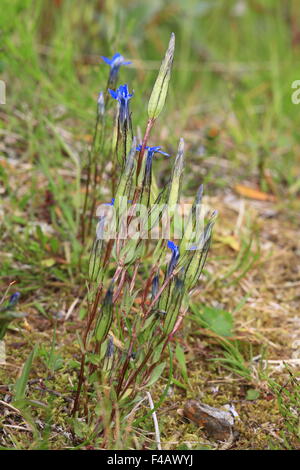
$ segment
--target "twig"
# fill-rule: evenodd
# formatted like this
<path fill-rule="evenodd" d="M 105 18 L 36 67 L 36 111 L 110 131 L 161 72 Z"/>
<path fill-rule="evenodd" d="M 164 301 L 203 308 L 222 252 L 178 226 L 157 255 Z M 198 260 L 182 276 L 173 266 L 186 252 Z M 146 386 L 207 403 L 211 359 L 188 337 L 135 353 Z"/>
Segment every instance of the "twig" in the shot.
<path fill-rule="evenodd" d="M 154 424 L 156 440 L 157 444 L 157 448 L 158 450 L 162 450 L 161 443 L 160 434 L 157 417 L 156 415 L 156 411 L 153 411 L 152 415 Z M 146 392 L 146 396 L 147 395 L 151 411 L 152 410 L 154 410 L 154 406 L 152 398 L 150 392 Z"/>
<path fill-rule="evenodd" d="M 30 428 L 28 427 L 25 428 L 21 426 L 15 425 L 3 424 L 3 427 L 5 427 L 19 430 L 28 432 L 32 432 Z"/>
<path fill-rule="evenodd" d="M 44 393 L 48 393 L 53 395 L 59 397 L 63 398 L 64 400 L 70 403 L 73 403 L 73 399 L 67 396 L 65 396 L 61 393 L 54 390 L 49 389 L 45 387 L 36 386 L 38 387 L 34 387 L 33 390 L 37 390 L 42 392 Z"/>
<path fill-rule="evenodd" d="M 18 281 L 12 281 L 8 286 L 3 295 L 2 299 L 0 300 L 0 304 L 2 304 L 5 298 L 5 297 L 9 290 L 11 286 L 15 284 Z"/>
<path fill-rule="evenodd" d="M 75 307 L 76 306 L 80 299 L 78 298 L 76 298 L 72 303 L 68 310 L 68 312 L 67 312 L 65 317 L 65 321 L 69 319 L 69 318 L 72 314 Z"/>
<path fill-rule="evenodd" d="M 21 412 L 16 408 L 10 404 L 2 400 L 0 400 L 0 404 L 6 407 L 19 414 L 21 414 Z"/>

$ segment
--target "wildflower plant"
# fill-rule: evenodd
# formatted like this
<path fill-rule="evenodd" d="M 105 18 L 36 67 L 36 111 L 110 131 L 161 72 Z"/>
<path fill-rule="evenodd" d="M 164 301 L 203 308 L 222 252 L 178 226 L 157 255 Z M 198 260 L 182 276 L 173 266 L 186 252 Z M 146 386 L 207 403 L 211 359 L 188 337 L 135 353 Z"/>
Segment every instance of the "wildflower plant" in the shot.
<path fill-rule="evenodd" d="M 112 59 L 102 58 L 110 67 L 107 91 L 98 96 L 96 130 L 89 162 L 94 164 L 94 171 L 98 164 L 96 155 L 108 151 L 113 158 L 112 167 L 117 178 L 113 179 L 111 202 L 107 201 L 96 209 L 96 197 L 99 186 L 99 168 L 96 180 L 89 176 L 83 212 L 84 239 L 90 234 L 85 220 L 90 218 L 89 227 L 93 226 L 93 217 L 96 212 L 98 218 L 93 245 L 90 251 L 89 265 L 86 324 L 84 333 L 79 339 L 82 355 L 77 389 L 73 411 L 74 417 L 84 412 L 87 419 L 91 416 L 90 411 L 93 400 L 96 411 L 93 430 L 103 437 L 103 447 L 107 446 L 110 433 L 117 422 L 125 423 L 128 410 L 143 394 L 144 389 L 154 384 L 158 379 L 167 365 L 167 357 L 172 358 L 172 339 L 180 327 L 188 307 L 189 294 L 197 284 L 207 257 L 215 214 L 211 215 L 208 221 L 202 205 L 203 187 L 199 188 L 195 201 L 183 223 L 178 214 L 184 165 L 184 141 L 180 140 L 177 154 L 174 158 L 157 146 L 150 145 L 149 141 L 152 128 L 164 105 L 167 94 L 174 54 L 175 38 L 173 33 L 152 92 L 148 106 L 148 121 L 142 142 L 138 143 L 133 135 L 132 119 L 128 103 L 135 97 L 126 83 L 116 88 L 120 66 L 129 64 L 120 54 L 115 54 Z M 152 164 L 154 155 L 168 158 L 171 168 L 169 181 L 162 189 L 158 188 Z M 106 144 L 105 137 L 109 119 L 112 119 L 110 142 L 112 146 Z M 108 100 L 117 100 L 117 108 L 108 107 Z M 113 119 L 108 110 L 116 110 Z M 173 371 L 171 359 L 169 374 Z"/>

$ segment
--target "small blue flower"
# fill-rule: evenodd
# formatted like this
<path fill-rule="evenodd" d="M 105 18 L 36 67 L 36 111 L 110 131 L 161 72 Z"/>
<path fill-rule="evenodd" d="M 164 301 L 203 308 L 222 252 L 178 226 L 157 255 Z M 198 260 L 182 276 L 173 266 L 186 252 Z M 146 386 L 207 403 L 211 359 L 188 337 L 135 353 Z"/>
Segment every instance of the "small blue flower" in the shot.
<path fill-rule="evenodd" d="M 121 84 L 117 90 L 113 90 L 109 89 L 109 91 L 112 97 L 120 102 L 123 100 L 127 101 L 133 96 L 133 92 L 132 94 L 129 94 L 128 85 L 126 84 L 122 85 Z"/>
<path fill-rule="evenodd" d="M 110 59 L 104 56 L 101 56 L 101 57 L 106 64 L 110 65 L 111 68 L 118 67 L 119 67 L 122 65 L 127 65 L 131 64 L 131 61 L 126 61 L 123 56 L 119 53 L 117 53 L 113 55 L 112 59 Z"/>
<path fill-rule="evenodd" d="M 106 203 L 106 205 L 113 206 L 114 206 L 115 200 L 115 198 L 112 198 L 110 203 Z"/>
<path fill-rule="evenodd" d="M 155 146 L 151 147 L 149 146 L 145 146 L 145 148 L 147 151 L 147 156 L 145 172 L 146 176 L 149 176 L 151 171 L 152 164 L 152 160 L 155 153 L 158 153 L 168 157 L 170 157 L 171 156 L 167 153 L 160 150 L 162 148 L 159 146 Z M 142 147 L 142 145 L 140 145 L 136 147 L 136 151 L 141 151 Z"/>
<path fill-rule="evenodd" d="M 167 276 L 169 277 L 172 273 L 178 261 L 180 253 L 179 252 L 179 248 L 174 242 L 170 241 L 168 241 L 167 245 L 170 250 L 171 248 L 172 252 L 172 256 L 168 267 Z"/>
<path fill-rule="evenodd" d="M 171 156 L 167 153 L 160 150 L 161 148 L 161 146 L 155 146 L 151 147 L 149 146 L 145 146 L 145 148 L 148 152 L 148 156 L 149 154 L 152 158 L 154 154 L 157 153 L 161 154 L 165 156 L 169 157 Z M 137 152 L 138 151 L 141 151 L 142 147 L 142 145 L 140 145 L 136 147 Z"/>
<path fill-rule="evenodd" d="M 128 88 L 127 84 L 123 85 L 121 85 L 117 90 L 113 90 L 109 89 L 109 92 L 112 97 L 113 98 L 119 102 L 120 109 L 120 113 L 119 117 L 120 121 L 122 127 L 124 127 L 125 122 L 128 122 L 129 120 L 130 115 L 129 110 L 129 101 L 132 97 L 134 93 L 130 94 Z"/>
<path fill-rule="evenodd" d="M 116 80 L 120 66 L 124 65 L 128 65 L 132 63 L 130 61 L 126 61 L 123 56 L 119 53 L 117 53 L 113 55 L 112 59 L 110 59 L 104 56 L 100 56 L 106 64 L 110 65 L 111 70 L 110 71 L 110 77 L 109 81 L 112 82 Z"/>
<path fill-rule="evenodd" d="M 8 306 L 11 307 L 15 306 L 17 303 L 19 299 L 21 294 L 19 292 L 15 292 L 17 293 L 12 294 L 9 300 Z"/>

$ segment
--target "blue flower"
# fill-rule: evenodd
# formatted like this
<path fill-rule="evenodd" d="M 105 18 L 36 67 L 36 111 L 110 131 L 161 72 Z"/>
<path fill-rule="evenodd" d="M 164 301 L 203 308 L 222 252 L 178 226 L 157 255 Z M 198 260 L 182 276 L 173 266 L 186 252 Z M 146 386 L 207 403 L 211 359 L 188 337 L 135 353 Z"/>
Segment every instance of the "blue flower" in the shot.
<path fill-rule="evenodd" d="M 19 292 L 15 292 L 17 293 L 12 294 L 9 300 L 8 306 L 11 307 L 15 306 L 17 303 L 19 299 L 21 294 Z"/>
<path fill-rule="evenodd" d="M 112 59 L 110 59 L 104 56 L 100 56 L 106 64 L 110 65 L 111 70 L 110 71 L 110 77 L 109 81 L 112 82 L 116 79 L 120 66 L 124 65 L 128 65 L 132 63 L 130 61 L 126 61 L 123 56 L 119 53 L 117 53 L 113 55 Z"/>
<path fill-rule="evenodd" d="M 155 146 L 151 147 L 149 146 L 145 146 L 145 148 L 148 152 L 148 156 L 149 154 L 152 158 L 155 153 L 159 153 L 165 156 L 170 156 L 169 154 L 160 150 L 162 148 L 159 146 Z M 142 145 L 140 145 L 136 147 L 137 152 L 138 151 L 141 151 L 142 147 Z"/>
<path fill-rule="evenodd" d="M 112 97 L 113 98 L 119 102 L 120 108 L 120 113 L 119 117 L 120 121 L 122 127 L 124 127 L 125 122 L 128 122 L 129 120 L 130 115 L 129 110 L 129 101 L 132 97 L 134 93 L 130 94 L 128 88 L 127 84 L 123 85 L 121 85 L 117 90 L 113 90 L 109 89 L 109 92 Z"/>
<path fill-rule="evenodd" d="M 118 68 L 122 65 L 127 65 L 131 64 L 131 61 L 126 61 L 123 56 L 119 53 L 117 53 L 113 55 L 112 59 L 110 59 L 104 56 L 101 56 L 101 57 L 106 64 L 110 65 L 111 68 L 118 67 Z"/>
<path fill-rule="evenodd" d="M 160 150 L 162 148 L 159 146 L 155 146 L 151 147 L 149 146 L 145 146 L 145 148 L 147 151 L 147 156 L 145 172 L 146 176 L 149 176 L 151 171 L 152 163 L 152 159 L 155 153 L 158 153 L 168 157 L 170 157 L 171 156 L 167 153 Z M 142 147 L 142 145 L 140 145 L 136 147 L 136 151 L 141 151 Z"/>
<path fill-rule="evenodd" d="M 175 268 L 179 258 L 179 254 L 180 255 L 178 246 L 173 242 L 172 241 L 168 241 L 167 245 L 169 249 L 173 250 L 172 251 L 172 254 L 171 259 L 169 263 L 167 274 L 168 278 L 171 275 Z"/>
<path fill-rule="evenodd" d="M 122 85 L 121 84 L 117 90 L 113 90 L 109 89 L 109 91 L 112 97 L 120 102 L 123 100 L 127 101 L 133 96 L 133 92 L 132 94 L 129 94 L 128 85 L 126 84 Z"/>
<path fill-rule="evenodd" d="M 114 206 L 115 200 L 115 198 L 112 198 L 110 203 L 106 203 L 106 205 L 113 206 Z"/>

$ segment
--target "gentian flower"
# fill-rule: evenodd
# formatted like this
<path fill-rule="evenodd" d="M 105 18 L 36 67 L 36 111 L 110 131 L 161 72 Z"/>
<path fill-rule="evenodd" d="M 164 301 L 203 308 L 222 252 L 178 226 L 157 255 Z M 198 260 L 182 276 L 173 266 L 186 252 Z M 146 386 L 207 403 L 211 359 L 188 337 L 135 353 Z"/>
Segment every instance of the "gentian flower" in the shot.
<path fill-rule="evenodd" d="M 179 254 L 180 255 L 178 246 L 173 242 L 172 241 L 168 241 L 167 245 L 169 249 L 173 250 L 172 251 L 172 254 L 171 259 L 169 263 L 167 274 L 168 278 L 171 275 L 175 268 L 179 258 Z"/>
<path fill-rule="evenodd" d="M 119 117 L 122 128 L 124 127 L 125 122 L 128 122 L 130 117 L 129 108 L 129 101 L 132 97 L 134 93 L 131 94 L 129 93 L 127 84 L 123 85 L 121 85 L 116 91 L 109 89 L 110 94 L 113 98 L 119 102 L 119 106 L 120 112 Z"/>
<path fill-rule="evenodd" d="M 6 312 L 11 310 L 11 308 L 15 306 L 17 303 L 19 299 L 21 294 L 19 292 L 15 292 L 17 293 L 12 294 L 9 299 L 8 304 L 5 306 L 0 308 L 0 313 Z M 1 338 L 1 331 L 0 333 L 0 340 Z"/>
<path fill-rule="evenodd" d="M 147 158 L 146 163 L 145 174 L 149 176 L 150 174 L 152 163 L 152 159 L 154 154 L 157 153 L 161 154 L 165 156 L 169 157 L 171 156 L 167 153 L 160 150 L 161 148 L 160 146 L 156 146 L 152 147 L 148 146 L 144 146 L 147 151 Z M 140 145 L 136 147 L 136 151 L 141 151 L 142 147 L 142 145 Z"/>
<path fill-rule="evenodd" d="M 9 300 L 8 306 L 11 307 L 15 306 L 17 303 L 19 299 L 21 294 L 19 292 L 15 292 L 17 293 L 12 294 Z"/>
<path fill-rule="evenodd" d="M 100 56 L 106 64 L 110 65 L 111 71 L 110 69 L 110 73 L 109 82 L 111 83 L 115 81 L 117 77 L 120 66 L 124 65 L 128 65 L 132 63 L 130 61 L 126 61 L 123 56 L 119 53 L 117 53 L 113 55 L 112 59 L 110 59 L 104 56 Z"/>
<path fill-rule="evenodd" d="M 115 200 L 115 198 L 112 198 L 110 203 L 106 203 L 106 205 L 113 206 L 114 206 Z"/>
<path fill-rule="evenodd" d="M 145 148 L 148 152 L 148 156 L 150 154 L 151 157 L 153 157 L 154 153 L 159 153 L 161 154 L 169 157 L 170 155 L 167 153 L 160 150 L 161 148 L 161 146 L 156 146 L 152 147 L 148 146 L 145 146 Z M 138 151 L 141 151 L 142 147 L 142 145 L 140 145 L 136 147 L 137 152 Z"/>

